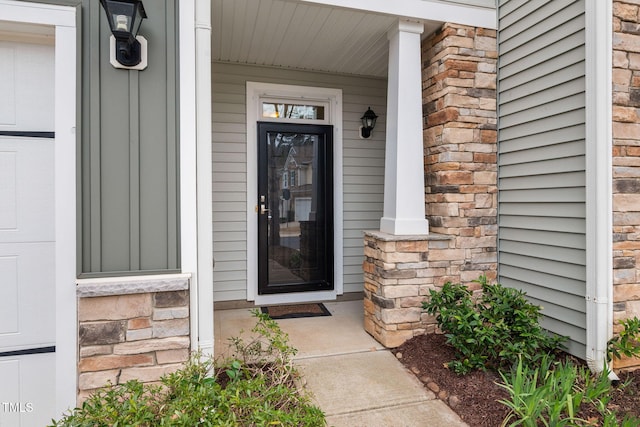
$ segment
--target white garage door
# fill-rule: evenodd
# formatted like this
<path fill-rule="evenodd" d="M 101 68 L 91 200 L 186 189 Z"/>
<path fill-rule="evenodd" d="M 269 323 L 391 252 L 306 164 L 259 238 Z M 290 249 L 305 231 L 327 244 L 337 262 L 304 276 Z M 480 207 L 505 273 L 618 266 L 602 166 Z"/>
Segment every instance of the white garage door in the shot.
<path fill-rule="evenodd" d="M 54 156 L 54 46 L 33 42 L 23 42 L 0 36 L 0 426 L 45 426 L 55 415 L 55 299 Z"/>

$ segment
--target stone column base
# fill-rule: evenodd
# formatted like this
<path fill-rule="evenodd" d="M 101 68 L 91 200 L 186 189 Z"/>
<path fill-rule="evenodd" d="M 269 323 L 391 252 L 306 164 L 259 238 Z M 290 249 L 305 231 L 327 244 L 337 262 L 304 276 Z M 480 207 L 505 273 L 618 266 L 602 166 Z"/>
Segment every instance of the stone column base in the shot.
<path fill-rule="evenodd" d="M 365 232 L 364 247 L 365 260 L 363 264 L 364 276 L 364 326 L 366 331 L 387 348 L 397 347 L 414 336 L 435 331 L 436 325 L 435 318 L 422 311 L 422 304 L 431 289 L 435 289 L 450 281 L 455 283 L 460 282 L 460 270 L 464 262 L 464 250 L 452 249 L 455 237 L 435 234 L 412 236 L 397 236 L 375 231 Z"/>

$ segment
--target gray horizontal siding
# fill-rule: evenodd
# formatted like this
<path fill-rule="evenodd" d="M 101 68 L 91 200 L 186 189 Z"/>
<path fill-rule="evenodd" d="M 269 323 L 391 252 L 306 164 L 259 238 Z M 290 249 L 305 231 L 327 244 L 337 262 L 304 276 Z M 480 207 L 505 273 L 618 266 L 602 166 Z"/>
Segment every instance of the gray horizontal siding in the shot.
<path fill-rule="evenodd" d="M 524 8 L 526 13 L 517 13 L 513 12 L 500 16 L 501 48 L 501 54 L 506 55 L 505 64 L 512 62 L 514 58 L 521 58 L 531 54 L 549 45 L 555 44 L 560 40 L 584 29 L 582 16 L 585 8 L 578 2 L 571 0 L 548 0 L 544 1 L 538 0 L 522 7 L 517 10 Z"/>
<path fill-rule="evenodd" d="M 246 169 L 246 81 L 338 88 L 343 90 L 343 151 L 344 237 L 343 244 L 344 292 L 357 292 L 363 290 L 363 230 L 379 228 L 379 220 L 382 215 L 384 172 L 384 114 L 386 103 L 386 80 L 336 75 L 221 63 L 213 63 L 213 102 L 212 109 L 213 195 L 214 301 L 245 300 L 247 284 Z M 365 141 L 358 138 L 359 119 L 368 105 L 381 117 L 371 139 Z"/>
<path fill-rule="evenodd" d="M 543 307 L 543 325 L 551 331 L 570 337 L 568 351 L 584 358 L 586 333 L 585 302 L 586 279 L 585 100 L 585 61 L 584 0 L 562 0 L 532 1 L 511 0 L 499 2 L 499 101 L 499 279 L 502 284 L 524 290 L 533 302 Z"/>

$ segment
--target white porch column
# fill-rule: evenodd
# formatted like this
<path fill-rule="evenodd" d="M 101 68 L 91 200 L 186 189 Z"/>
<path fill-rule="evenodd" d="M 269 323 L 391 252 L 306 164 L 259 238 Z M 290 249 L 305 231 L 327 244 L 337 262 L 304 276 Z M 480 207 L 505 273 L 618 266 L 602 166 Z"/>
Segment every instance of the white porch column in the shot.
<path fill-rule="evenodd" d="M 384 193 L 384 211 L 380 223 L 380 231 L 395 235 L 428 235 L 428 223 L 425 218 L 422 111 L 421 43 L 420 36 L 423 31 L 423 23 L 399 21 L 388 33 L 389 45 L 389 57 L 385 170 Z"/>

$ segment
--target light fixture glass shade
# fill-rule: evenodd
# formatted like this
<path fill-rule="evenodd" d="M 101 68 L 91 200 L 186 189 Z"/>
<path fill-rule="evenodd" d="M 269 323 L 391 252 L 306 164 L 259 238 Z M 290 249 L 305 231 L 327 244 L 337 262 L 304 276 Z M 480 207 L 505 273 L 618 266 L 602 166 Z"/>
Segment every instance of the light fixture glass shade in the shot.
<path fill-rule="evenodd" d="M 368 109 L 361 118 L 362 126 L 362 138 L 370 138 L 371 132 L 375 126 L 378 116 L 372 111 L 370 107 Z"/>
<path fill-rule="evenodd" d="M 363 127 L 372 129 L 375 127 L 376 121 L 378 116 L 372 111 L 370 107 L 368 109 L 361 118 L 362 123 Z"/>
<path fill-rule="evenodd" d="M 134 39 L 138 32 L 143 19 L 147 17 L 143 4 L 140 0 L 100 0 L 106 12 L 110 27 L 112 32 L 117 39 Z"/>
<path fill-rule="evenodd" d="M 142 22 L 147 16 L 142 3 L 140 0 L 100 0 L 106 14 L 110 27 L 112 33 L 116 40 L 116 58 L 119 63 L 128 67 L 135 66 L 141 62 L 141 48 L 140 43 L 135 39 Z"/>

